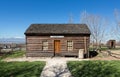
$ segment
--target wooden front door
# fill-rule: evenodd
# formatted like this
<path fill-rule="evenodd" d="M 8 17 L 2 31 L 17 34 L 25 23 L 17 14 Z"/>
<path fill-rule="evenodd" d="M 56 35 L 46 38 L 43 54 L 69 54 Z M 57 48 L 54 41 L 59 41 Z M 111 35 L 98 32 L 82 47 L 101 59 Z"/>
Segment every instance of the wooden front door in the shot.
<path fill-rule="evenodd" d="M 54 47 L 55 53 L 60 53 L 60 40 L 55 40 L 54 43 Z"/>

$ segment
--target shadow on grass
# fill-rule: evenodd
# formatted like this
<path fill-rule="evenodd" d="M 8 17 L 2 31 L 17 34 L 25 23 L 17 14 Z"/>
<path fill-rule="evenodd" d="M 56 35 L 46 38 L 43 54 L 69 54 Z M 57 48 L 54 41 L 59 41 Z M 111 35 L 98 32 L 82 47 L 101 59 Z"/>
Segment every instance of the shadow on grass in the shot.
<path fill-rule="evenodd" d="M 0 76 L 3 77 L 39 77 L 41 73 L 44 66 L 45 66 L 45 62 L 36 62 L 38 61 L 34 62 L 6 62 L 0 61 Z"/>
<path fill-rule="evenodd" d="M 119 77 L 120 75 L 120 67 L 119 69 L 120 62 L 118 61 L 72 61 L 67 63 L 68 65 L 68 67 L 74 77 Z"/>

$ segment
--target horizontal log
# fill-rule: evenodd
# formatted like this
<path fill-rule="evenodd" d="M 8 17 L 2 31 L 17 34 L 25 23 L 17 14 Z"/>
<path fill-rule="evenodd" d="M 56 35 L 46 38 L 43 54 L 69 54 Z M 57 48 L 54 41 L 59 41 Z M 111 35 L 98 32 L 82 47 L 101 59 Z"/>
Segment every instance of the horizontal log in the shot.
<path fill-rule="evenodd" d="M 53 53 L 53 51 L 28 51 L 25 53 Z"/>
<path fill-rule="evenodd" d="M 26 53 L 26 56 L 29 57 L 50 57 L 54 56 L 54 53 Z"/>

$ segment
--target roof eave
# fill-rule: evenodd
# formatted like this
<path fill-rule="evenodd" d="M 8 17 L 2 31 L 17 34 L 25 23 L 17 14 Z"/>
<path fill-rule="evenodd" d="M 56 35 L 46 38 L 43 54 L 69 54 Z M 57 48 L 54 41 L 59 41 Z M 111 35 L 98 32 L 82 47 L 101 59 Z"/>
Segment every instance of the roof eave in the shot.
<path fill-rule="evenodd" d="M 41 35 L 90 35 L 90 33 L 23 33 L 27 36 L 28 35 L 32 36 Z"/>

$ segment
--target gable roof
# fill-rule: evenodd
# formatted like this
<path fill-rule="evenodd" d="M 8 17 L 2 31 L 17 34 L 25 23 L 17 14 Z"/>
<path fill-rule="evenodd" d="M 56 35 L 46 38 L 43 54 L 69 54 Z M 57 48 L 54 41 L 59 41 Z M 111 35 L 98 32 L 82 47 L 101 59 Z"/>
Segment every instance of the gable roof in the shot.
<path fill-rule="evenodd" d="M 27 30 L 26 29 L 25 35 L 30 34 L 90 34 L 90 31 L 86 24 L 31 24 Z"/>

